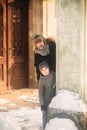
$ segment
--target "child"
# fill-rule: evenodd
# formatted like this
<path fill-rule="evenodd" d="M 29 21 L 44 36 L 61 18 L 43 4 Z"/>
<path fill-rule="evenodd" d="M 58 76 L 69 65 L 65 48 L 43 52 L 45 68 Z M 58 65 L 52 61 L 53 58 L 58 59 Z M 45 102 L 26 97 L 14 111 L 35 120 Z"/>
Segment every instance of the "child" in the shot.
<path fill-rule="evenodd" d="M 40 74 L 39 84 L 38 89 L 39 87 L 39 98 L 41 109 L 43 116 L 43 128 L 44 130 L 47 122 L 47 112 L 48 106 L 51 101 L 51 100 L 55 95 L 56 90 L 55 83 L 55 72 L 51 71 L 48 64 L 46 62 L 42 62 L 39 64 L 39 68 L 41 75 Z"/>

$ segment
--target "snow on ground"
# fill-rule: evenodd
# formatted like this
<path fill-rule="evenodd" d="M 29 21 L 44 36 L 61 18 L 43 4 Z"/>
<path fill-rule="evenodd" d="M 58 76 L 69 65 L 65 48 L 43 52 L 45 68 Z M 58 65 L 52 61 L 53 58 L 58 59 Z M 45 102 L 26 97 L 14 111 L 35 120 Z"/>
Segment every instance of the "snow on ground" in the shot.
<path fill-rule="evenodd" d="M 0 130 L 40 130 L 40 128 L 42 125 L 42 114 L 39 106 L 37 104 L 37 106 L 35 105 L 34 107 L 29 105 L 29 107 L 25 107 L 25 106 L 19 108 L 19 107 L 17 108 L 16 104 L 12 102 L 10 101 L 12 100 L 3 99 L 5 98 L 0 98 Z M 27 94 L 24 95 L 24 94 L 17 97 L 18 99 L 19 101 L 19 99 L 23 101 L 24 102 L 29 102 L 36 103 L 40 102 L 38 100 L 38 94 L 34 93 L 36 94 L 25 95 Z M 12 109 L 8 109 L 8 106 L 11 106 L 11 108 L 13 107 L 13 109 Z M 15 110 L 14 108 L 15 105 Z"/>
<path fill-rule="evenodd" d="M 38 97 L 37 96 L 39 95 L 31 95 L 31 98 L 30 98 L 26 95 L 21 95 L 23 96 L 19 96 L 18 99 L 21 99 L 25 101 L 28 101 L 31 102 L 29 101 L 34 102 L 38 103 L 39 101 L 38 102 Z"/>
<path fill-rule="evenodd" d="M 58 118 L 54 118 L 53 120 L 52 118 L 46 126 L 46 130 L 78 130 L 76 126 L 72 120 L 63 118 L 62 119 Z"/>
<path fill-rule="evenodd" d="M 75 93 L 71 91 L 62 89 L 60 91 L 59 89 L 57 96 L 54 97 L 51 102 L 49 106 L 51 108 L 59 109 L 67 111 L 78 112 L 87 112 L 87 106 L 83 100 L 79 97 L 78 93 Z"/>
<path fill-rule="evenodd" d="M 0 100 L 0 104 L 10 103 L 9 102 L 9 100 L 6 100 L 5 98 L 5 100 L 1 98 Z"/>
<path fill-rule="evenodd" d="M 0 130 L 40 130 L 40 128 L 42 124 L 42 114 L 40 108 L 41 107 L 32 107 L 28 106 L 30 107 L 25 107 L 17 108 L 13 110 L 9 109 L 9 110 L 0 112 Z M 64 90 L 63 90 L 59 92 L 58 95 L 53 98 L 51 103 L 50 106 L 50 107 L 55 108 L 59 108 L 69 110 L 77 111 L 81 111 L 86 110 L 86 107 L 82 100 L 79 98 L 78 94 L 76 94 L 72 92 Z M 63 119 L 55 118 L 53 119 L 52 119 L 47 123 L 46 130 L 78 130 L 75 125 L 74 122 L 69 119 Z M 6 104 L 7 102 L 10 103 L 11 106 L 13 104 L 8 100 L 0 99 L 0 104 Z M 23 96 L 17 97 L 20 98 L 22 100 L 29 100 L 27 96 L 25 95 L 21 95 Z M 35 96 L 31 99 L 34 102 L 36 102 L 38 98 L 37 95 L 35 98 Z M 5 108 L 3 106 L 1 109 L 5 110 Z"/>
<path fill-rule="evenodd" d="M 14 110 L 11 110 L 7 112 L 1 112 L 0 115 L 0 130 L 39 130 L 42 122 L 41 121 L 42 117 L 41 119 L 41 112 L 39 108 L 40 107 L 38 107 L 34 109 L 27 107 L 22 107 L 22 108 Z"/>

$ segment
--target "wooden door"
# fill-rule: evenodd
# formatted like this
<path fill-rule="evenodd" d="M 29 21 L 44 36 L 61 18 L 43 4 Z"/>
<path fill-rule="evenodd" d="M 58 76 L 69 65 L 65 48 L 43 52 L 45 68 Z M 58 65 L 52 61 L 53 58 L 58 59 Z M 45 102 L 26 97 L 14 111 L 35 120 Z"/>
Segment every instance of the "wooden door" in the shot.
<path fill-rule="evenodd" d="M 28 10 L 27 6 L 28 4 L 26 0 L 19 1 L 19 0 L 18 1 L 20 2 L 18 2 L 12 3 L 12 4 L 8 6 L 8 83 L 9 87 L 13 89 L 27 87 L 28 85 Z"/>
<path fill-rule="evenodd" d="M 7 68 L 6 59 L 6 51 L 7 53 L 6 46 L 6 39 L 7 41 L 6 34 L 6 5 L 5 1 L 1 0 L 0 1 L 0 90 L 4 90 L 8 88 L 6 87 L 7 85 L 7 71 L 6 66 Z"/>

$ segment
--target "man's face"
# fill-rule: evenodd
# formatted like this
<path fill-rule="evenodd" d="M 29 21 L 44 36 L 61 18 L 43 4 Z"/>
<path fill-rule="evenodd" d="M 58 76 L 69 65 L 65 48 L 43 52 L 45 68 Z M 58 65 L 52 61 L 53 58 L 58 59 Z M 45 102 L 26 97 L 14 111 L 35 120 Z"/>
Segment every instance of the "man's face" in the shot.
<path fill-rule="evenodd" d="M 43 39 L 42 41 L 40 41 L 36 43 L 35 42 L 35 46 L 39 49 L 43 49 L 44 45 Z"/>
<path fill-rule="evenodd" d="M 45 76 L 49 75 L 50 71 L 49 73 L 49 68 L 48 67 L 44 67 L 40 70 L 41 72 L 44 76 Z"/>

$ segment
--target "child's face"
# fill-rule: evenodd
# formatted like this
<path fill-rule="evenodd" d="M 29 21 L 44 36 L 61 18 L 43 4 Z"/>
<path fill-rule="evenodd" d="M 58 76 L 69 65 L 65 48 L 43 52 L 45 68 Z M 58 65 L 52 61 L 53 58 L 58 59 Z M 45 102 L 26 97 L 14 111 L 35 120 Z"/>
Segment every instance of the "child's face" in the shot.
<path fill-rule="evenodd" d="M 49 74 L 50 72 L 48 67 L 44 67 L 40 70 L 41 72 L 44 76 L 50 75 Z"/>
<path fill-rule="evenodd" d="M 40 41 L 35 44 L 38 49 L 43 49 L 44 45 L 44 41 L 42 41 L 44 40 Z"/>

